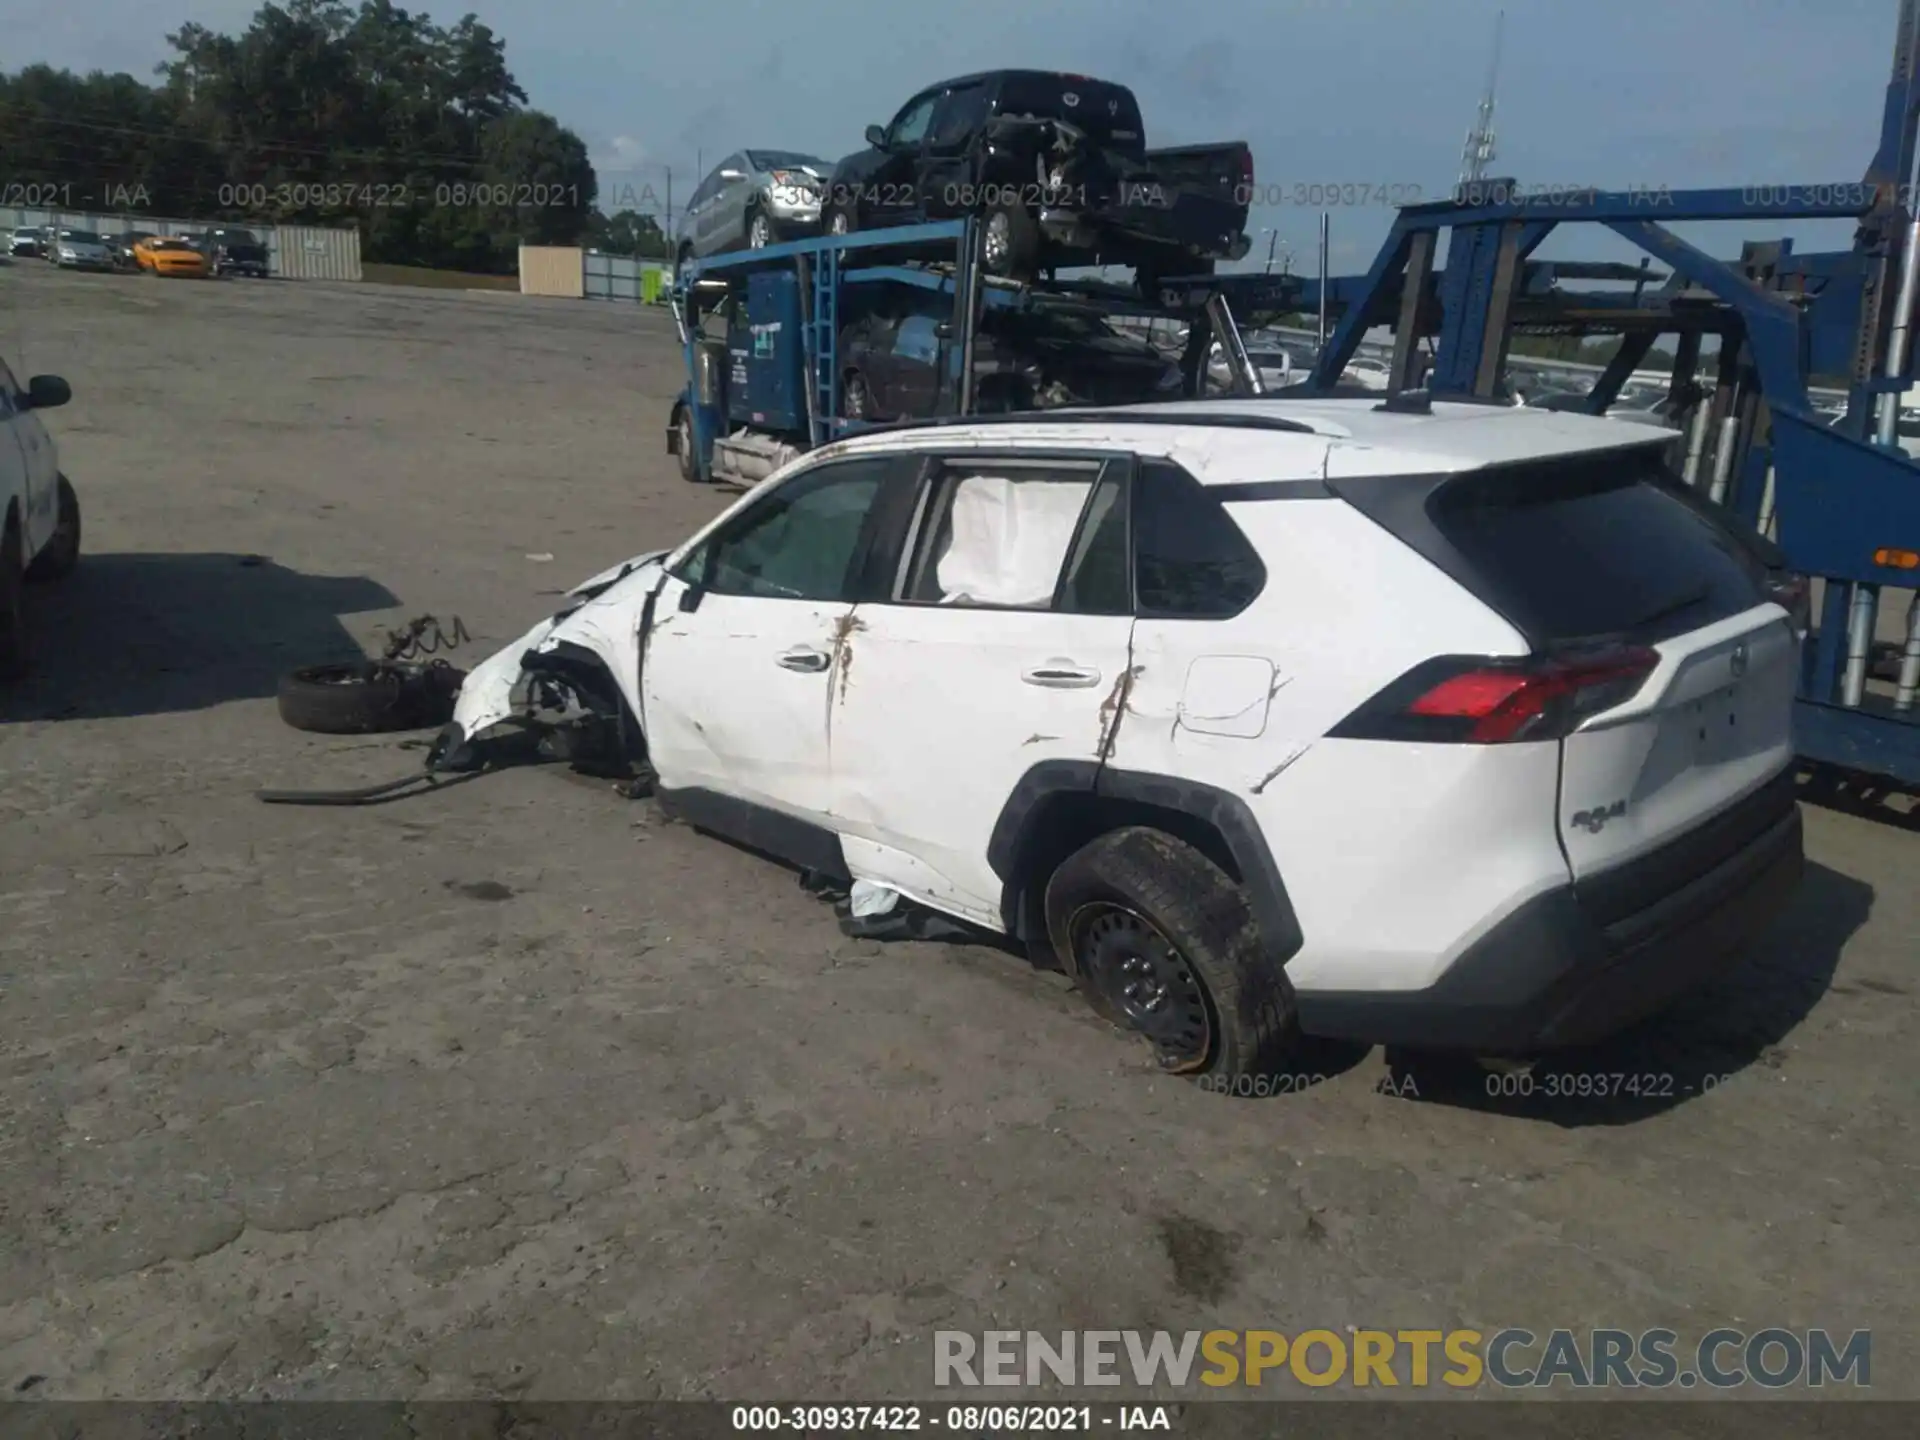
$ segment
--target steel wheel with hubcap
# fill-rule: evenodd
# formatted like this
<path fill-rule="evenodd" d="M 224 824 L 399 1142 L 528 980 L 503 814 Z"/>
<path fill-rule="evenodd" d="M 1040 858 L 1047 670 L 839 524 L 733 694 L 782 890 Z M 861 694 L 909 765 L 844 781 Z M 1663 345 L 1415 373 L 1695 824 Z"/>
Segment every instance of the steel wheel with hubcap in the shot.
<path fill-rule="evenodd" d="M 850 216 L 843 210 L 836 209 L 830 215 L 828 221 L 828 233 L 838 236 L 844 236 L 851 233 L 853 228 Z"/>
<path fill-rule="evenodd" d="M 1082 907 L 1069 922 L 1075 969 L 1085 980 L 1090 1003 L 1107 1018 L 1144 1036 L 1154 1047 L 1160 1067 L 1177 1074 L 1204 1067 L 1213 1049 L 1213 1028 L 1206 991 L 1193 967 L 1151 921 L 1128 907 L 1103 901 Z"/>
<path fill-rule="evenodd" d="M 1274 953 L 1256 921 L 1246 890 L 1216 863 L 1189 843 L 1152 826 L 1128 826 L 1100 835 L 1061 862 L 1047 881 L 1042 899 L 1048 944 L 1099 1015 L 1149 1041 L 1163 1070 L 1216 1083 L 1282 1072 L 1297 1039 L 1293 993 L 1284 971 L 1286 952 Z"/>

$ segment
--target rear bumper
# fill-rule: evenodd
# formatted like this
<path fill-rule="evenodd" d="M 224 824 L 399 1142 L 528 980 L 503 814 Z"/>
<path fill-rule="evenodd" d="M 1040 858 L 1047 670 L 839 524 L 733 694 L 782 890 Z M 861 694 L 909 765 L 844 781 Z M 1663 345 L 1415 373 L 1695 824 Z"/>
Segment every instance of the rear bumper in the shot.
<path fill-rule="evenodd" d="M 1804 868 L 1802 827 L 1791 769 L 1739 804 L 1655 852 L 1589 881 L 1557 889 L 1526 902 L 1462 954 L 1435 985 L 1416 992 L 1300 992 L 1297 997 L 1301 1028 L 1312 1035 L 1389 1045 L 1519 1055 L 1596 1043 L 1657 1012 L 1728 967 L 1749 940 L 1783 908 Z"/>

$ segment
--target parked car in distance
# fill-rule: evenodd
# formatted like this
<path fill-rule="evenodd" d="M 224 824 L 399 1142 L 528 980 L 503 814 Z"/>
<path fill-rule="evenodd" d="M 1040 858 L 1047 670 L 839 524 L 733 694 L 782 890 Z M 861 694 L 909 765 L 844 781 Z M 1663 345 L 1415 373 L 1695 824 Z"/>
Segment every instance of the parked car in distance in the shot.
<path fill-rule="evenodd" d="M 205 278 L 211 273 L 207 257 L 184 237 L 169 237 L 155 236 L 137 242 L 133 248 L 136 266 L 148 275 Z"/>
<path fill-rule="evenodd" d="M 106 237 L 115 268 L 123 270 L 133 270 L 139 267 L 133 250 L 140 242 L 153 238 L 153 232 L 137 231 L 129 231 Z"/>
<path fill-rule="evenodd" d="M 765 246 L 818 233 L 822 201 L 830 168 L 828 162 L 802 152 L 774 149 L 748 148 L 727 156 L 706 176 L 691 195 L 674 234 L 676 267 L 688 259 Z"/>
<path fill-rule="evenodd" d="M 9 254 L 16 257 L 39 257 L 45 254 L 45 236 L 43 227 L 33 226 L 22 226 L 14 229 L 11 233 L 9 245 Z"/>
<path fill-rule="evenodd" d="M 1255 336 L 1248 336 L 1242 341 L 1249 360 L 1258 374 L 1264 387 L 1270 390 L 1282 388 L 1294 382 L 1294 359 L 1290 350 L 1278 343 Z M 1210 386 L 1223 390 L 1231 386 L 1232 375 L 1223 346 L 1216 340 L 1209 349 L 1207 376 Z"/>
<path fill-rule="evenodd" d="M 837 233 L 975 214 L 984 217 L 986 264 L 992 273 L 1026 279 L 1046 267 L 1111 264 L 1134 268 L 1143 289 L 1153 290 L 1162 277 L 1204 273 L 1219 259 L 1240 259 L 1251 245 L 1245 229 L 1254 178 L 1251 149 L 1242 141 L 1148 151 L 1138 101 L 1127 87 L 1074 74 L 1005 69 L 930 85 L 905 103 L 888 124 L 867 127 L 867 149 L 842 159 L 834 168 L 827 194 L 827 227 Z"/>
<path fill-rule="evenodd" d="M 614 753 L 649 767 L 664 811 L 876 900 L 892 897 L 1000 935 L 1071 976 L 1098 1014 L 1146 1039 L 1163 1071 L 1224 1083 L 1288 1072 L 1303 1036 L 1520 1057 L 1595 1042 L 1659 1010 L 1728 967 L 1792 894 L 1804 865 L 1791 733 L 1799 644 L 1772 574 L 1778 550 L 1706 505 L 1665 470 L 1646 430 L 1597 418 L 1436 401 L 1428 413 L 1384 411 L 1373 398 L 1200 400 L 858 433 L 792 462 L 669 552 L 641 555 L 578 586 L 560 610 L 468 673 L 433 763 L 471 770 L 549 715 L 587 718 Z"/>
<path fill-rule="evenodd" d="M 1386 391 L 1390 380 L 1390 370 L 1385 362 L 1369 358 L 1356 358 L 1348 364 L 1342 376 L 1342 382 L 1370 390 Z"/>
<path fill-rule="evenodd" d="M 35 375 L 22 386 L 0 358 L 0 680 L 16 678 L 27 669 L 31 656 L 25 589 L 27 582 L 63 579 L 79 563 L 80 513 L 76 493 L 60 470 L 56 446 L 39 416 L 70 401 L 72 389 L 59 375 Z"/>
<path fill-rule="evenodd" d="M 96 232 L 61 227 L 56 233 L 50 258 L 57 268 L 105 271 L 112 267 L 112 253 L 104 237 Z"/>
<path fill-rule="evenodd" d="M 987 303 L 974 342 L 975 403 L 979 412 L 1046 409 L 1085 404 L 1117 405 L 1178 395 L 1181 371 L 1143 338 L 1116 330 L 1096 311 L 1068 303 L 1020 308 Z M 952 296 L 913 285 L 875 285 L 846 288 L 874 292 L 855 301 L 839 342 L 843 414 L 850 419 L 880 421 L 933 415 L 939 393 L 941 329 L 952 317 Z"/>
<path fill-rule="evenodd" d="M 242 228 L 216 227 L 185 238 L 206 257 L 212 276 L 219 277 L 233 274 L 265 279 L 269 274 L 269 249 L 252 231 Z"/>

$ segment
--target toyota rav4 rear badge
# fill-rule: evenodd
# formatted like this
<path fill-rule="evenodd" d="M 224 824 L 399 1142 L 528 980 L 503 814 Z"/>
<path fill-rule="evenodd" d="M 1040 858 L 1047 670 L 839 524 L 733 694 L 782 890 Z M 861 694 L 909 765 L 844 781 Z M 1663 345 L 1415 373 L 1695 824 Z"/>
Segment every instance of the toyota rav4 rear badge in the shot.
<path fill-rule="evenodd" d="M 1079 96 L 1073 92 L 1065 92 L 1062 96 L 1062 103 L 1069 108 L 1076 107 L 1079 103 Z"/>
<path fill-rule="evenodd" d="M 1572 816 L 1571 824 L 1592 834 L 1598 834 L 1611 819 L 1624 818 L 1627 806 L 1624 800 L 1618 800 L 1609 805 L 1581 811 Z"/>

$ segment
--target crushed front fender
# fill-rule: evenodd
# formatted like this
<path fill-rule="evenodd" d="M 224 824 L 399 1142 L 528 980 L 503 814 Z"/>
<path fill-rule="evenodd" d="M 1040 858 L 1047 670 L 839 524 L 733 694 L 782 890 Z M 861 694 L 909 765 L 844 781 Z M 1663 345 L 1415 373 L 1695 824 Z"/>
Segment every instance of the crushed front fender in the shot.
<path fill-rule="evenodd" d="M 527 665 L 528 658 L 566 648 L 588 652 L 601 667 L 636 721 L 642 712 L 638 687 L 640 648 L 639 624 L 647 596 L 660 584 L 667 551 L 647 552 L 582 582 L 567 593 L 571 603 L 471 669 L 456 696 L 453 718 L 430 751 L 429 768 L 463 768 L 474 761 L 474 747 L 490 739 L 507 721 L 532 722 L 536 708 Z"/>

